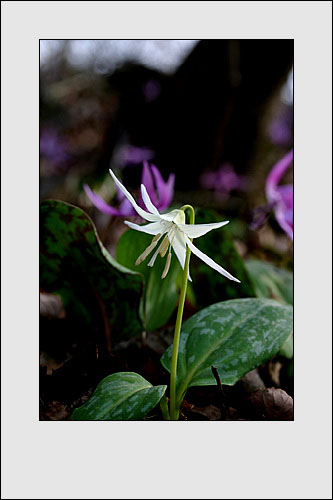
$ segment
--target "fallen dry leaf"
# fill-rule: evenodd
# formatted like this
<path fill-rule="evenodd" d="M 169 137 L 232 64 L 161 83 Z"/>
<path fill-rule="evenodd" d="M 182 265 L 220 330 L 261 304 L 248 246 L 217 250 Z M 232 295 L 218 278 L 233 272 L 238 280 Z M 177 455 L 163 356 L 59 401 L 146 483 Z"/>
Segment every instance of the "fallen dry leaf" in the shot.
<path fill-rule="evenodd" d="M 259 373 L 258 369 L 254 369 L 242 377 L 241 382 L 241 383 L 243 387 L 247 393 L 253 393 L 253 392 L 266 389 L 266 387 L 264 383 L 259 374 Z"/>
<path fill-rule="evenodd" d="M 263 390 L 259 390 L 253 393 L 249 397 L 249 399 L 253 405 L 255 405 L 257 410 L 262 416 L 268 420 L 293 420 L 293 400 L 283 389 L 270 388 Z"/>
<path fill-rule="evenodd" d="M 40 292 L 40 315 L 44 317 L 51 318 L 65 318 L 65 312 L 61 297 L 59 295 L 42 292 Z"/>

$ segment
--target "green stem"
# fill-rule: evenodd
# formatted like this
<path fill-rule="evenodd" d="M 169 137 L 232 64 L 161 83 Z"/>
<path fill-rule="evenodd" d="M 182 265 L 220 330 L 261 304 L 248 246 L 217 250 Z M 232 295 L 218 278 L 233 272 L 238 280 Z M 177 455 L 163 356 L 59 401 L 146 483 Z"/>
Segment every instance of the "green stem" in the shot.
<path fill-rule="evenodd" d="M 176 404 L 176 382 L 177 368 L 179 344 L 181 327 L 186 294 L 188 277 L 190 257 L 191 251 L 187 246 L 186 251 L 186 256 L 183 274 L 183 277 L 180 294 L 176 321 L 174 334 L 172 354 L 171 364 L 170 385 L 170 416 L 171 420 L 178 420 L 179 415 L 180 403 Z M 191 210 L 190 217 L 190 224 L 194 224 L 195 219 L 194 208 L 190 205 L 183 205 L 180 210 L 185 211 L 187 209 Z"/>
<path fill-rule="evenodd" d="M 170 415 L 167 402 L 166 396 L 164 395 L 161 400 L 160 403 L 160 405 L 162 413 L 164 420 L 170 420 Z"/>

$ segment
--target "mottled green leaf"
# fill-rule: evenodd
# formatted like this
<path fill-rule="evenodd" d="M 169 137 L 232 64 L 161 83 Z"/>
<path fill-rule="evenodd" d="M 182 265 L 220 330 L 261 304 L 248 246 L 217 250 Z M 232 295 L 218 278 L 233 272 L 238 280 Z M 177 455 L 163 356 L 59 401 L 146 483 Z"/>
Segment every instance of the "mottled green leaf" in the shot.
<path fill-rule="evenodd" d="M 282 346 L 279 352 L 279 354 L 287 358 L 288 359 L 292 359 L 293 357 L 293 334 L 288 337 L 288 338 Z"/>
<path fill-rule="evenodd" d="M 274 265 L 274 264 L 268 262 L 250 259 L 244 262 L 254 284 L 257 297 L 274 298 L 282 304 L 288 304 L 293 305 L 293 273 L 287 270 Z M 291 335 L 283 345 L 279 353 L 290 360 L 293 356 L 293 335 Z"/>
<path fill-rule="evenodd" d="M 193 285 L 197 306 L 201 308 L 211 304 L 225 300 L 247 297 L 256 297 L 255 291 L 251 280 L 241 257 L 237 251 L 228 230 L 228 225 L 219 229 L 214 230 L 199 238 L 192 241 L 199 249 L 210 257 L 234 276 L 242 282 L 238 283 L 229 280 L 218 273 L 194 255 L 191 256 L 190 270 L 193 281 Z M 200 224 L 202 223 L 217 222 L 224 219 L 212 210 L 201 209 L 196 212 L 196 223 Z"/>
<path fill-rule="evenodd" d="M 292 307 L 288 305 L 284 306 L 273 300 L 255 298 L 230 300 L 212 305 L 195 314 L 183 324 L 180 340 L 177 373 L 177 399 L 180 404 L 188 388 L 194 386 L 215 385 L 216 381 L 210 370 L 213 364 L 218 370 L 223 384 L 233 385 L 246 373 L 270 359 L 277 353 L 284 342 L 290 336 L 292 329 Z M 172 347 L 170 346 L 161 358 L 162 365 L 170 372 Z"/>
<path fill-rule="evenodd" d="M 147 264 L 150 259 L 149 255 L 145 261 L 136 267 L 135 262 L 151 242 L 153 237 L 145 233 L 129 229 L 119 239 L 116 250 L 116 257 L 118 262 L 130 269 L 138 271 L 144 276 L 145 282 L 145 296 L 144 309 L 145 325 L 147 330 L 154 330 L 164 325 L 170 318 L 177 304 L 178 297 L 177 284 L 177 278 L 179 273 L 181 273 L 181 268 L 175 255 L 173 254 L 169 271 L 166 277 L 162 281 L 161 276 L 165 267 L 166 258 L 157 257 L 156 261 L 153 267 L 148 267 Z"/>
<path fill-rule="evenodd" d="M 167 386 L 153 386 L 141 376 L 132 372 L 119 372 L 106 377 L 100 382 L 92 396 L 84 405 L 74 411 L 71 418 L 74 420 L 140 420 L 151 410 L 157 405 L 164 394 Z"/>
<path fill-rule="evenodd" d="M 276 266 L 271 263 L 252 259 L 248 259 L 245 263 L 247 269 L 254 283 L 257 297 L 273 298 L 284 304 L 293 304 L 293 273 L 285 269 Z"/>
<path fill-rule="evenodd" d="M 47 292 L 59 294 L 62 298 L 67 315 L 74 318 L 86 328 L 94 332 L 106 331 L 111 338 L 135 336 L 140 334 L 142 326 L 139 314 L 139 308 L 143 290 L 143 281 L 142 276 L 127 269 L 118 264 L 110 255 L 99 240 L 95 227 L 88 215 L 80 209 L 72 205 L 60 201 L 48 200 L 41 203 L 40 216 L 40 244 L 41 248 L 40 267 L 40 281 L 42 289 Z"/>

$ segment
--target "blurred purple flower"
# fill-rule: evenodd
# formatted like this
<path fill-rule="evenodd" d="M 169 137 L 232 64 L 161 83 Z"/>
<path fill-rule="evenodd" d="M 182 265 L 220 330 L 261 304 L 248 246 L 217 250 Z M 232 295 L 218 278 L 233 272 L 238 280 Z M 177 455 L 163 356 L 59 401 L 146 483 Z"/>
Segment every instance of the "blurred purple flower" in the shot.
<path fill-rule="evenodd" d="M 143 165 L 141 184 L 144 184 L 152 202 L 160 212 L 164 210 L 170 205 L 173 197 L 175 176 L 174 173 L 170 174 L 167 182 L 164 181 L 157 167 L 145 161 Z M 91 202 L 102 212 L 109 215 L 125 217 L 137 215 L 131 204 L 121 191 L 117 187 L 117 196 L 120 203 L 119 208 L 117 209 L 109 205 L 93 191 L 92 191 L 88 185 L 84 184 L 84 189 Z M 146 208 L 140 195 L 139 204 L 144 209 Z"/>
<path fill-rule="evenodd" d="M 151 160 L 154 156 L 154 152 L 148 148 L 135 146 L 127 144 L 122 146 L 115 152 L 113 162 L 114 163 L 122 167 L 124 167 L 130 164 L 136 165 L 140 164 L 145 161 Z"/>
<path fill-rule="evenodd" d="M 135 215 L 135 212 L 130 203 L 124 196 L 117 187 L 117 196 L 120 203 L 118 209 L 115 208 L 109 205 L 93 191 L 91 189 L 87 184 L 84 184 L 83 187 L 87 196 L 96 208 L 102 212 L 108 215 L 117 216 L 128 216 Z"/>
<path fill-rule="evenodd" d="M 272 206 L 269 204 L 265 204 L 267 205 L 260 206 L 254 209 L 252 215 L 252 220 L 250 224 L 249 225 L 250 230 L 255 231 L 259 230 L 266 222 L 268 219 L 269 215 L 272 210 Z"/>
<path fill-rule="evenodd" d="M 59 135 L 55 130 L 51 129 L 44 129 L 41 134 L 40 139 L 40 155 L 47 159 L 55 167 L 64 167 L 70 158 L 70 156 L 67 152 L 67 145 L 65 141 L 61 139 Z"/>
<path fill-rule="evenodd" d="M 276 115 L 269 126 L 268 131 L 268 135 L 273 144 L 280 146 L 287 146 L 291 144 L 292 138 L 292 128 L 293 110 L 292 106 L 286 106 Z"/>
<path fill-rule="evenodd" d="M 246 178 L 243 176 L 239 176 L 235 171 L 233 165 L 226 163 L 221 165 L 217 171 L 209 172 L 203 174 L 200 179 L 202 187 L 206 189 L 214 189 L 216 193 L 220 194 L 225 197 L 228 197 L 231 191 L 236 190 L 246 190 Z"/>
<path fill-rule="evenodd" d="M 277 221 L 286 234 L 293 240 L 293 185 L 283 185 L 279 186 L 280 181 L 287 170 L 293 164 L 293 150 L 289 151 L 282 159 L 277 162 L 270 172 L 266 180 L 266 189 L 265 187 L 267 201 L 273 210 Z"/>
<path fill-rule="evenodd" d="M 159 211 L 162 211 L 169 207 L 173 198 L 174 190 L 175 174 L 173 173 L 170 174 L 167 182 L 165 182 L 156 166 L 145 161 L 143 165 L 142 179 L 142 183 L 146 188 L 153 204 L 154 204 Z M 142 199 L 140 197 L 140 206 L 144 206 Z"/>
<path fill-rule="evenodd" d="M 147 102 L 150 102 L 155 100 L 159 96 L 161 91 L 161 87 L 160 83 L 156 80 L 154 79 L 150 79 L 145 82 L 142 87 L 142 91 L 145 98 Z"/>

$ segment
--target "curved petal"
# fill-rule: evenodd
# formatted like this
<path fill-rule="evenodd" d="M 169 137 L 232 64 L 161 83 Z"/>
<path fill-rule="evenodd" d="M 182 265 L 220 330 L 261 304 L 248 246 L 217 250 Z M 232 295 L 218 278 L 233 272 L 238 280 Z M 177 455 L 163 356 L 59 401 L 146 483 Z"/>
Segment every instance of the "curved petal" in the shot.
<path fill-rule="evenodd" d="M 151 222 L 155 222 L 159 220 L 161 219 L 158 215 L 154 215 L 147 212 L 141 208 L 139 206 L 136 202 L 133 197 L 121 183 L 117 178 L 111 169 L 109 169 L 109 171 L 115 183 L 124 194 L 126 197 L 130 202 L 137 213 L 144 219 Z"/>
<path fill-rule="evenodd" d="M 155 206 L 159 206 L 158 201 L 158 199 L 152 173 L 151 168 L 148 162 L 149 161 L 144 161 L 143 164 L 143 168 L 142 173 L 141 182 L 146 188 L 146 189 L 150 196 L 152 202 Z"/>
<path fill-rule="evenodd" d="M 187 244 L 192 252 L 196 255 L 208 265 L 218 272 L 224 276 L 229 279 L 237 282 L 240 283 L 238 279 L 234 277 L 209 257 L 198 249 L 198 248 L 193 245 L 189 238 L 185 235 L 185 239 Z"/>
<path fill-rule="evenodd" d="M 265 188 L 268 201 L 276 201 L 276 189 L 282 177 L 286 171 L 291 165 L 293 161 L 293 149 L 289 152 L 275 164 L 268 175 L 266 180 L 266 184 Z"/>
<path fill-rule="evenodd" d="M 293 234 L 292 215 L 291 218 L 291 224 L 290 221 L 290 213 L 287 212 L 283 206 L 279 206 L 274 210 L 274 214 L 276 219 L 280 226 L 283 230 L 289 237 L 292 241 L 293 239 Z"/>
<path fill-rule="evenodd" d="M 285 185 L 278 186 L 277 190 L 280 198 L 283 203 L 287 209 L 289 209 L 293 210 L 293 186 L 289 184 Z"/>
<path fill-rule="evenodd" d="M 171 202 L 173 196 L 174 188 L 175 175 L 171 173 L 166 183 L 161 175 L 161 174 L 156 166 L 152 164 L 151 167 L 155 182 L 156 188 L 159 198 L 159 210 L 163 210 L 169 206 Z"/>
<path fill-rule="evenodd" d="M 276 196 L 276 202 L 273 207 L 275 217 L 280 226 L 292 241 L 293 239 L 293 185 L 283 185 L 277 187 L 275 192 Z"/>
<path fill-rule="evenodd" d="M 119 206 L 119 210 L 123 216 L 135 216 L 137 215 L 129 200 L 125 197 L 124 196 Z"/>
<path fill-rule="evenodd" d="M 139 225 L 131 222 L 129 221 L 124 221 L 125 224 L 131 228 L 138 231 L 153 235 L 162 234 L 166 231 L 165 226 L 159 222 L 155 222 L 150 224 L 143 225 Z"/>
<path fill-rule="evenodd" d="M 179 261 L 182 268 L 183 270 L 185 265 L 186 249 L 186 244 L 184 235 L 179 231 L 175 230 L 173 235 L 171 239 L 170 238 L 170 243 Z"/>
<path fill-rule="evenodd" d="M 186 245 L 184 236 L 181 232 L 176 229 L 175 230 L 175 231 L 171 238 L 169 236 L 170 245 L 171 245 L 180 264 L 182 268 L 183 270 L 185 266 L 186 252 Z M 188 279 L 191 283 L 192 281 L 189 271 L 188 273 Z"/>
<path fill-rule="evenodd" d="M 165 193 L 163 201 L 166 209 L 170 204 L 172 200 L 174 192 L 175 177 L 175 173 L 171 173 L 167 181 L 166 186 Z"/>
<path fill-rule="evenodd" d="M 159 213 L 157 209 L 153 204 L 145 187 L 144 184 L 141 184 L 141 191 L 142 199 L 146 207 L 152 214 L 159 215 Z"/>
<path fill-rule="evenodd" d="M 91 189 L 87 184 L 84 184 L 83 187 L 86 194 L 90 200 L 93 204 L 97 208 L 102 212 L 108 215 L 121 216 L 126 216 L 131 215 L 131 210 L 128 210 L 129 207 L 123 207 L 122 206 L 120 210 L 118 210 L 109 205 L 93 191 Z"/>
<path fill-rule="evenodd" d="M 178 227 L 190 238 L 196 238 L 204 235 L 210 231 L 214 229 L 217 229 L 229 223 L 229 221 L 224 221 L 222 222 L 217 223 L 199 224 L 177 224 Z"/>

